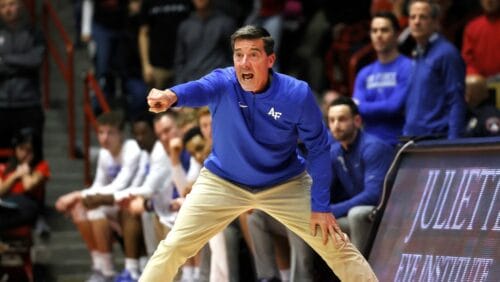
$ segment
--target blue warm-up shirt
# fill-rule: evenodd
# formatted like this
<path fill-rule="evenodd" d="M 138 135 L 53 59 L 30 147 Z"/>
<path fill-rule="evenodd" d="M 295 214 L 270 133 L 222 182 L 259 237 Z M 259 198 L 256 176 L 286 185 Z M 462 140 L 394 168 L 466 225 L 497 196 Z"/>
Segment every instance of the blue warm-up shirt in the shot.
<path fill-rule="evenodd" d="M 406 98 L 407 87 L 411 69 L 411 60 L 403 55 L 400 55 L 392 61 L 387 63 L 383 63 L 377 61 L 363 68 L 356 77 L 355 87 L 353 97 L 357 101 L 359 110 L 363 120 L 365 132 L 372 134 L 394 146 L 399 142 L 398 137 L 402 135 L 402 131 L 404 123 L 404 110 Z"/>
<path fill-rule="evenodd" d="M 244 91 L 238 83 L 234 67 L 215 70 L 201 79 L 172 87 L 178 98 L 177 106 L 197 107 L 207 105 L 212 113 L 212 128 L 213 144 L 212 151 L 204 164 L 207 169 L 222 178 L 237 184 L 248 190 L 256 192 L 284 182 L 306 170 L 306 161 L 298 154 L 297 145 L 299 138 L 307 148 L 307 169 L 313 180 L 311 196 L 312 211 L 321 212 L 329 211 L 331 171 L 329 167 L 329 144 L 328 131 L 322 120 L 322 115 L 309 86 L 304 82 L 283 74 L 270 71 L 272 78 L 270 86 L 266 91 L 256 94 Z"/>
<path fill-rule="evenodd" d="M 382 191 L 384 178 L 389 168 L 394 156 L 394 151 L 391 146 L 374 136 L 360 130 L 353 143 L 348 146 L 347 151 L 342 147 L 340 143 L 333 143 L 330 151 L 333 176 L 331 191 L 331 202 L 330 209 L 336 218 L 345 216 L 352 207 L 363 205 L 376 205 L 379 203 Z"/>

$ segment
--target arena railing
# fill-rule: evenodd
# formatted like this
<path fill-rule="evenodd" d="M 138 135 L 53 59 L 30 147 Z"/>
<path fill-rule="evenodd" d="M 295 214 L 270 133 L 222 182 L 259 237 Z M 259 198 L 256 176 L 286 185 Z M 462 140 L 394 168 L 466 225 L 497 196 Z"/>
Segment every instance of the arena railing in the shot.
<path fill-rule="evenodd" d="M 45 108 L 49 108 L 50 92 L 50 64 L 49 59 L 52 58 L 66 85 L 67 91 L 67 119 L 68 145 L 69 155 L 71 159 L 75 158 L 75 117 L 74 101 L 75 91 L 74 68 L 74 45 L 63 25 L 57 13 L 49 0 L 44 0 L 42 4 L 42 26 L 47 44 L 48 53 L 43 65 L 43 100 Z M 56 32 L 51 32 L 54 27 Z M 61 48 L 60 43 L 64 46 Z"/>

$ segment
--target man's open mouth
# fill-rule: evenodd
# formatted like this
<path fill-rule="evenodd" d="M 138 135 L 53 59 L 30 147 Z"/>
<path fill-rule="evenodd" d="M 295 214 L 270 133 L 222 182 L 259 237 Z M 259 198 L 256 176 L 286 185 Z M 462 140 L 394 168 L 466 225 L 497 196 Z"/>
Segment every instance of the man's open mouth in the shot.
<path fill-rule="evenodd" d="M 252 74 L 242 74 L 243 81 L 244 80 L 248 80 L 252 79 L 254 75 Z"/>

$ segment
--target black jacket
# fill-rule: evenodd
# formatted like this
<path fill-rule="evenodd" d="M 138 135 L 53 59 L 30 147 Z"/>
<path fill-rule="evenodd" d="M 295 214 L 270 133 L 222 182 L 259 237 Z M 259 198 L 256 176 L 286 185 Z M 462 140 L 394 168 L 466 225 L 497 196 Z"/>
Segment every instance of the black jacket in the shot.
<path fill-rule="evenodd" d="M 10 28 L 3 25 L 0 28 L 0 109 L 10 109 L 32 107 L 41 105 L 40 72 L 40 67 L 42 63 L 46 47 L 44 38 L 42 33 L 26 21 L 14 28 Z"/>

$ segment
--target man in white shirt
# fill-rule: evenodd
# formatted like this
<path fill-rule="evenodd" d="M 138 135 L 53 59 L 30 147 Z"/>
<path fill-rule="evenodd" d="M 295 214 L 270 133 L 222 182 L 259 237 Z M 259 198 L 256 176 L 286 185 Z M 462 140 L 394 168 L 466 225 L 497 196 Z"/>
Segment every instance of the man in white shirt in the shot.
<path fill-rule="evenodd" d="M 99 152 L 94 182 L 89 188 L 72 192 L 62 196 L 56 201 L 56 209 L 71 216 L 73 221 L 80 232 L 90 253 L 92 261 L 92 274 L 88 281 L 112 281 L 115 273 L 111 254 L 112 248 L 111 239 L 112 231 L 110 218 L 116 215 L 118 210 L 116 206 L 102 206 L 89 210 L 84 207 L 83 200 L 87 195 L 100 194 L 111 194 L 129 186 L 137 172 L 141 153 L 139 146 L 135 140 L 126 140 L 124 133 L 124 123 L 123 116 L 115 111 L 101 114 L 97 120 L 98 126 L 98 140 L 101 147 Z"/>

